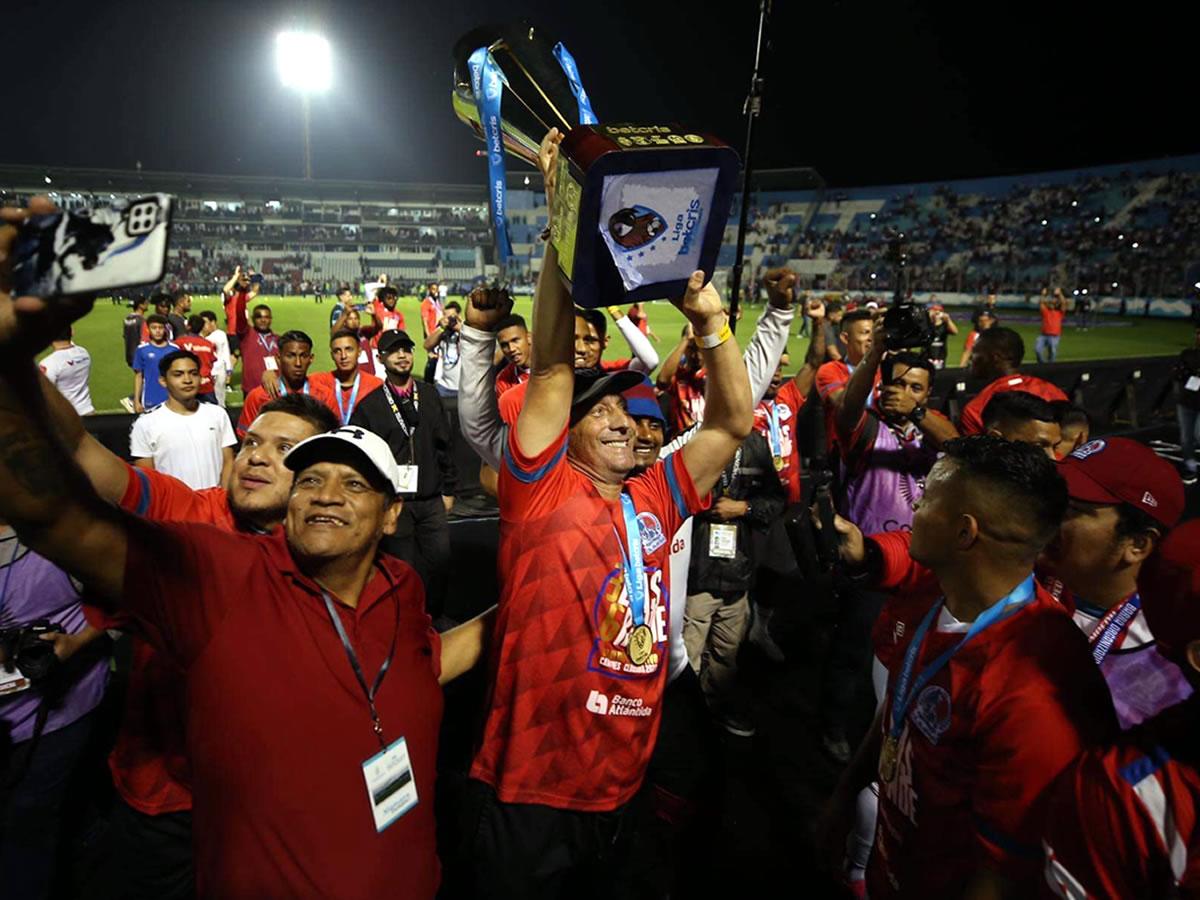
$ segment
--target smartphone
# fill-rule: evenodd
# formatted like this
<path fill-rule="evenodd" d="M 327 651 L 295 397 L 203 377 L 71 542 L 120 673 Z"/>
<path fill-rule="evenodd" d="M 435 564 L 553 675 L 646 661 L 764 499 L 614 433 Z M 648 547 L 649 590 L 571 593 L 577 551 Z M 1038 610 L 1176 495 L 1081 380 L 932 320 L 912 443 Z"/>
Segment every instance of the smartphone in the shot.
<path fill-rule="evenodd" d="M 12 281 L 15 295 L 47 298 L 64 295 L 97 293 L 114 289 L 159 282 L 164 275 L 173 198 L 165 194 L 152 194 L 129 200 L 120 200 L 109 206 L 34 216 L 20 228 L 13 254 Z"/>

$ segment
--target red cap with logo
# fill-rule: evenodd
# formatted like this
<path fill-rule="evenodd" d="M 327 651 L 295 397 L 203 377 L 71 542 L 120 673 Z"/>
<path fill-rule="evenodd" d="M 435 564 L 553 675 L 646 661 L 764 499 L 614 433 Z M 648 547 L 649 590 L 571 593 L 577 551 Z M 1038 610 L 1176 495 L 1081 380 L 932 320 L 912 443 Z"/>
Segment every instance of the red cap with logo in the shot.
<path fill-rule="evenodd" d="M 1147 622 L 1154 636 L 1160 653 L 1188 672 L 1187 645 L 1200 639 L 1200 520 L 1191 520 L 1173 530 L 1144 564 L 1139 574 L 1138 587 Z"/>
<path fill-rule="evenodd" d="M 1185 502 L 1182 480 L 1171 463 L 1161 458 L 1150 448 L 1132 439 L 1117 437 L 1090 440 L 1059 462 L 1059 470 L 1067 484 L 1069 496 L 1073 499 L 1100 504 L 1126 504 L 1140 510 L 1168 529 L 1176 525 L 1183 513 Z"/>

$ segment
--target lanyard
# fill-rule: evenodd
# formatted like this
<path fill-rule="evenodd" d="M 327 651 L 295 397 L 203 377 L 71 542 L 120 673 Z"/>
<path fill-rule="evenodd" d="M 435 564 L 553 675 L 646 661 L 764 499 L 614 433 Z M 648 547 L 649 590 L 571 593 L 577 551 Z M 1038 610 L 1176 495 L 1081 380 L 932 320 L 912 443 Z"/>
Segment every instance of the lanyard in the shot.
<path fill-rule="evenodd" d="M 907 649 L 893 695 L 891 722 L 889 735 L 896 740 L 902 731 L 904 719 L 913 699 L 921 690 L 950 660 L 967 643 L 990 626 L 1016 612 L 1031 601 L 1035 595 L 1034 578 L 1032 573 L 1010 593 L 985 610 L 971 625 L 967 633 L 958 643 L 944 651 L 913 679 L 913 671 L 925 636 L 944 603 L 944 598 L 933 604 L 921 622 Z"/>
<path fill-rule="evenodd" d="M 285 381 L 280 380 L 279 384 L 280 396 L 287 396 L 289 392 Z M 303 386 L 302 393 L 306 395 L 310 395 L 310 388 L 308 380 L 306 378 Z M 343 424 L 347 424 L 344 421 Z"/>
<path fill-rule="evenodd" d="M 645 601 L 644 566 L 640 528 L 635 507 L 631 497 L 623 492 L 620 496 L 628 550 L 622 545 L 618 534 L 618 542 L 621 552 L 628 603 L 635 627 L 643 625 L 645 618 Z"/>
<path fill-rule="evenodd" d="M 383 729 L 379 714 L 375 704 L 375 698 L 394 657 L 399 626 L 399 607 L 396 603 L 396 623 L 394 628 L 390 650 L 377 675 L 373 686 L 368 688 L 360 663 L 339 616 L 328 593 L 322 589 L 322 595 L 327 611 L 338 634 L 355 675 L 367 700 L 372 720 L 373 729 L 382 747 L 386 746 L 383 737 Z"/>
<path fill-rule="evenodd" d="M 1098 666 L 1103 662 L 1117 641 L 1141 609 L 1140 595 L 1135 593 L 1122 603 L 1108 611 L 1089 636 L 1094 661 Z"/>
<path fill-rule="evenodd" d="M 406 438 L 410 438 L 414 430 L 406 421 L 400 411 L 397 404 L 395 394 L 396 390 L 390 382 L 386 385 L 387 389 L 386 394 L 389 404 L 398 424 L 404 433 Z M 414 410 L 419 411 L 419 405 L 418 396 L 415 384 L 413 384 L 412 399 Z"/>
<path fill-rule="evenodd" d="M 344 408 L 342 397 L 343 387 L 338 383 L 335 377 L 335 399 L 338 407 L 341 424 L 344 426 L 349 424 L 349 420 L 356 405 L 361 379 L 361 372 L 356 372 L 352 390 L 347 406 Z"/>
<path fill-rule="evenodd" d="M 782 430 L 779 418 L 779 404 L 775 401 L 770 401 L 767 413 L 768 435 L 772 456 L 780 459 L 783 455 Z"/>
<path fill-rule="evenodd" d="M 264 339 L 262 332 L 255 331 L 256 338 L 265 353 L 277 352 L 278 346 L 271 346 L 274 344 L 273 335 L 268 336 L 271 339 Z"/>
<path fill-rule="evenodd" d="M 722 471 L 720 478 L 721 492 L 724 495 L 729 495 L 730 491 L 737 480 L 741 468 L 742 454 L 742 446 L 739 445 L 732 463 L 730 467 Z"/>

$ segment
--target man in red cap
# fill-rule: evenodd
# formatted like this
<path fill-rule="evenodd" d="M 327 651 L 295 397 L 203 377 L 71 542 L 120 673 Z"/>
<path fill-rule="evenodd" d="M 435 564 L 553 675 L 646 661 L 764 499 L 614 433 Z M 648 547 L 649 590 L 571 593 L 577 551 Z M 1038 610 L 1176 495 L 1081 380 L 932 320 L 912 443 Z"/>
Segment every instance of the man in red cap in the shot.
<path fill-rule="evenodd" d="M 1086 442 L 1058 465 L 1068 487 L 1069 507 L 1061 529 L 1039 559 L 1039 574 L 1054 594 L 1074 609 L 1074 620 L 1089 638 L 1093 656 L 1107 680 L 1121 725 L 1127 729 L 1188 697 L 1192 691 L 1179 668 L 1161 654 L 1142 609 L 1137 586 L 1139 572 L 1167 533 L 1178 523 L 1184 508 L 1184 488 L 1175 468 L 1146 446 L 1128 438 L 1113 437 Z"/>
<path fill-rule="evenodd" d="M 1200 734 L 1200 694 L 1195 694 L 1124 735 L 1116 745 L 1087 750 L 1057 781 L 1043 838 L 1046 882 L 1054 896 L 1067 898 L 1200 897 L 1200 759 L 1195 735 Z M 1146 620 L 1158 639 L 1158 652 L 1180 669 L 1194 690 L 1200 686 L 1200 521 L 1192 521 L 1174 530 L 1144 567 L 1138 582 Z"/>
<path fill-rule="evenodd" d="M 1049 401 L 1060 401 L 1068 399 L 1064 392 L 1053 384 L 1037 377 L 1018 373 L 1025 351 L 1023 338 L 1010 328 L 993 327 L 981 333 L 973 345 L 968 362 L 971 377 L 990 382 L 963 408 L 960 418 L 960 432 L 965 436 L 984 432 L 983 411 L 996 393 L 1018 390 L 1030 393 Z"/>

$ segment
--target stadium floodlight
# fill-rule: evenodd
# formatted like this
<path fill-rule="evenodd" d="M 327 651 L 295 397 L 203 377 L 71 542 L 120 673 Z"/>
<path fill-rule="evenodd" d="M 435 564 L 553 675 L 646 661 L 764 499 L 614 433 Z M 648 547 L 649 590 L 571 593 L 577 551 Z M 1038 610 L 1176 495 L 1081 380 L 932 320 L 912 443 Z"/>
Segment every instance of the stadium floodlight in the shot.
<path fill-rule="evenodd" d="M 1131 245 L 1133 249 L 1138 249 L 1139 247 L 1139 243 L 1135 241 Z"/>
<path fill-rule="evenodd" d="M 1123 235 L 1125 234 L 1119 234 L 1118 236 L 1118 240 L 1121 241 L 1123 241 L 1125 236 Z"/>
<path fill-rule="evenodd" d="M 1078 204 L 1077 200 L 1072 200 L 1071 205 L 1073 208 L 1078 206 Z"/>
<path fill-rule="evenodd" d="M 44 183 L 48 185 L 52 183 L 52 178 L 48 175 L 47 174 L 44 178 Z"/>
<path fill-rule="evenodd" d="M 323 93 L 330 88 L 332 79 L 331 49 L 327 40 L 321 35 L 305 32 L 289 31 L 278 34 L 276 42 L 276 61 L 282 84 L 303 94 Z"/>
<path fill-rule="evenodd" d="M 1084 288 L 1085 289 L 1082 289 L 1080 293 L 1083 295 L 1087 295 L 1088 293 L 1088 289 Z"/>
<path fill-rule="evenodd" d="M 1095 216 L 1093 220 L 1095 223 L 1099 223 L 1101 220 L 1099 216 Z"/>
<path fill-rule="evenodd" d="M 1111 287 L 1115 290 L 1118 286 L 1118 282 L 1115 281 L 1111 283 Z"/>
<path fill-rule="evenodd" d="M 332 81 L 332 65 L 330 44 L 323 36 L 307 32 L 289 31 L 280 33 L 276 40 L 276 60 L 280 78 L 284 87 L 297 91 L 301 96 L 303 119 L 305 179 L 311 180 L 312 176 L 310 131 L 310 96 L 328 91 Z"/>
<path fill-rule="evenodd" d="M 1042 219 L 1040 223 L 1042 227 L 1044 227 L 1048 225 L 1048 220 L 1044 219 Z"/>

